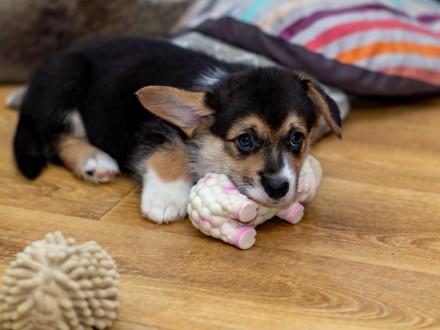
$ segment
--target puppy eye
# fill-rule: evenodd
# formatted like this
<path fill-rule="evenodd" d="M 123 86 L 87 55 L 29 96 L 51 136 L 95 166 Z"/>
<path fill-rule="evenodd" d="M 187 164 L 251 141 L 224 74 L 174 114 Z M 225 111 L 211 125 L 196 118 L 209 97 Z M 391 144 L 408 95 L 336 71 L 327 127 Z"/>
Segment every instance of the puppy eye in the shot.
<path fill-rule="evenodd" d="M 254 140 L 250 134 L 241 134 L 235 141 L 235 142 L 239 150 L 245 152 L 249 152 L 253 150 L 255 146 L 255 144 Z"/>
<path fill-rule="evenodd" d="M 291 134 L 290 139 L 290 145 L 294 150 L 298 150 L 301 148 L 303 140 L 303 134 L 299 132 L 295 132 Z"/>

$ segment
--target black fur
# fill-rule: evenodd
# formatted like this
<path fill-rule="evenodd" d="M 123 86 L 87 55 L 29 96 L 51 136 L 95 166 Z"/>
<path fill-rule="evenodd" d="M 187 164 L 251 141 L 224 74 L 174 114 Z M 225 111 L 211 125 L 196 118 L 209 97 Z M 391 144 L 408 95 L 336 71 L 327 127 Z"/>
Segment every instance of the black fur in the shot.
<path fill-rule="evenodd" d="M 78 110 L 82 118 L 89 142 L 107 153 L 116 160 L 123 171 L 136 172 L 135 159 L 140 154 L 147 154 L 160 145 L 177 137 L 186 139 L 181 130 L 145 110 L 134 93 L 141 88 L 150 85 L 170 86 L 188 90 L 196 88 L 206 89 L 205 104 L 215 110 L 214 120 L 210 129 L 212 134 L 224 138 L 231 123 L 253 113 L 275 128 L 281 124 L 289 112 L 293 111 L 304 118 L 309 129 L 316 124 L 319 115 L 302 82 L 294 71 L 281 68 L 266 68 L 252 69 L 243 65 L 226 63 L 205 55 L 178 47 L 164 41 L 133 38 L 121 38 L 83 44 L 62 52 L 46 60 L 36 71 L 30 81 L 30 86 L 24 100 L 14 142 L 15 157 L 18 167 L 26 177 L 33 179 L 39 175 L 47 162 L 56 162 L 58 158 L 56 142 L 59 136 L 71 129 L 64 119 L 71 111 Z M 208 70 L 214 68 L 224 72 L 226 76 L 213 86 L 198 86 L 198 78 Z M 328 98 L 332 115 L 338 126 L 341 122 L 336 104 Z"/>
<path fill-rule="evenodd" d="M 20 134 L 16 134 L 14 141 L 14 146 L 15 156 L 19 170 L 23 173 L 23 175 L 30 179 L 35 179 L 46 165 L 47 162 L 40 137 L 33 120 L 26 115 L 22 115 L 18 124 L 17 131 Z"/>
<path fill-rule="evenodd" d="M 57 161 L 55 141 L 59 135 L 69 129 L 62 119 L 73 110 L 78 110 L 82 116 L 90 143 L 105 151 L 116 160 L 124 171 L 133 171 L 130 160 L 134 152 L 138 150 L 140 145 L 146 145 L 150 148 L 167 141 L 168 137 L 163 130 L 157 130 L 157 119 L 143 108 L 135 94 L 138 89 L 150 85 L 164 85 L 190 90 L 194 85 L 194 81 L 205 69 L 216 67 L 226 72 L 233 72 L 245 69 L 242 65 L 228 64 L 196 52 L 183 49 L 163 41 L 134 38 L 121 38 L 83 44 L 60 53 L 46 60 L 34 73 L 21 109 L 21 114 L 14 142 L 15 159 L 18 167 L 24 175 L 30 179 L 37 177 L 47 161 Z M 168 130 L 175 131 L 170 124 L 161 121 L 161 126 L 165 126 Z"/>
<path fill-rule="evenodd" d="M 310 111 L 314 106 L 312 100 L 308 97 L 306 89 L 299 82 L 298 78 L 293 71 L 289 74 L 286 74 L 286 69 L 278 68 L 260 68 L 250 71 L 244 71 L 232 75 L 234 79 L 223 80 L 214 86 L 211 92 L 208 92 L 206 96 L 206 103 L 211 107 L 216 110 L 216 120 L 211 130 L 215 134 L 224 138 L 231 123 L 250 114 L 255 114 L 262 118 L 273 128 L 279 127 L 289 113 L 295 111 L 306 120 L 309 129 L 316 123 L 318 112 Z M 339 117 L 339 110 L 336 115 Z"/>

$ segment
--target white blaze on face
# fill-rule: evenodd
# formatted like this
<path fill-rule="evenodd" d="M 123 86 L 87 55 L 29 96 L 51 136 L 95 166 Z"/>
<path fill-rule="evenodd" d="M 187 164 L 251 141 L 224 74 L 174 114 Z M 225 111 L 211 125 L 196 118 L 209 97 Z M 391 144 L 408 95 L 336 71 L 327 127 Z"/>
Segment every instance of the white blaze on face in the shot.
<path fill-rule="evenodd" d="M 290 200 L 295 196 L 296 190 L 297 180 L 297 176 L 295 172 L 295 170 L 291 164 L 288 160 L 287 157 L 283 156 L 283 166 L 280 171 L 280 177 L 284 179 L 288 182 L 289 182 L 289 190 L 285 196 L 284 195 L 283 200 L 289 201 Z"/>

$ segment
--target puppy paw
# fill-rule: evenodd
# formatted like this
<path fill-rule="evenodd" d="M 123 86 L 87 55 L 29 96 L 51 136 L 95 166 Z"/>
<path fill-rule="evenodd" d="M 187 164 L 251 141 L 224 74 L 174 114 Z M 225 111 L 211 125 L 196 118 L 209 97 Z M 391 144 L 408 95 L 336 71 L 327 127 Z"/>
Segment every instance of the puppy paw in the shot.
<path fill-rule="evenodd" d="M 311 202 L 314 198 L 315 197 L 317 188 L 314 182 L 307 182 L 302 185 L 298 185 L 300 189 L 298 191 L 299 195 L 298 202 L 302 204 L 307 204 Z M 313 179 L 309 179 L 310 181 Z"/>
<path fill-rule="evenodd" d="M 143 217 L 144 217 L 158 224 L 166 223 L 171 222 L 184 218 L 186 215 L 187 202 L 173 203 L 167 200 L 159 200 L 155 199 L 153 200 L 143 200 L 142 203 L 141 209 Z"/>
<path fill-rule="evenodd" d="M 81 169 L 81 177 L 85 180 L 89 182 L 95 183 L 99 183 L 110 182 L 114 180 L 120 172 L 117 162 L 111 157 L 105 153 L 99 153 L 90 158 L 86 159 Z"/>
<path fill-rule="evenodd" d="M 151 170 L 144 176 L 143 189 L 141 199 L 141 212 L 144 217 L 158 224 L 172 222 L 184 218 L 187 214 L 187 209 L 190 187 L 191 189 L 191 184 L 185 180 L 181 180 L 170 182 L 164 182 Z"/>
<path fill-rule="evenodd" d="M 308 155 L 303 167 L 301 171 L 298 185 L 298 189 L 299 197 L 298 202 L 302 204 L 307 204 L 311 202 L 314 198 L 322 177 L 322 170 L 319 161 L 311 155 Z"/>

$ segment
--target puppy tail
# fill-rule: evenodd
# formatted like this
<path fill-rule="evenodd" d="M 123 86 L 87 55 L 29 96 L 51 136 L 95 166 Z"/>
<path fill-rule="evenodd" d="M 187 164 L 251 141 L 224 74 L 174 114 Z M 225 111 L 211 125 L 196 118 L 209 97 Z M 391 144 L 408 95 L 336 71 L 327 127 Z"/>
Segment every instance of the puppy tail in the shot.
<path fill-rule="evenodd" d="M 17 166 L 24 176 L 31 180 L 38 177 L 47 163 L 47 159 L 44 152 L 44 146 L 39 135 L 36 127 L 32 120 L 27 115 L 21 115 L 17 128 L 13 144 L 15 159 Z"/>

